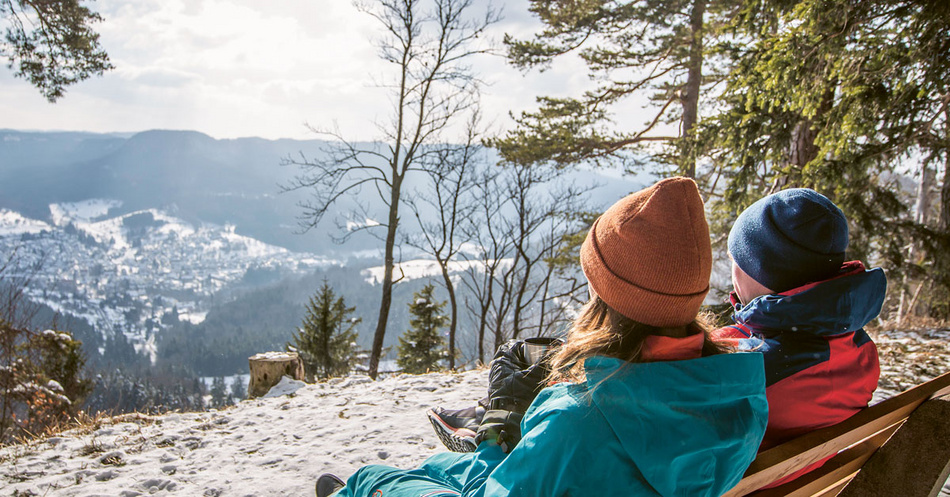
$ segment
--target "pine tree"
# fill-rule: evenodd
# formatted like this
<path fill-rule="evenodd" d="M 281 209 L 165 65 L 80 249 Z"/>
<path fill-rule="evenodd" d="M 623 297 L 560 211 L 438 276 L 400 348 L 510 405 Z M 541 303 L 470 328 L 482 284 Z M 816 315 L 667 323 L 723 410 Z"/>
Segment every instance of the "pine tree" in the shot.
<path fill-rule="evenodd" d="M 242 377 L 236 377 L 230 386 L 229 396 L 236 402 L 246 398 L 246 389 Z"/>
<path fill-rule="evenodd" d="M 211 397 L 211 407 L 218 408 L 228 405 L 227 398 L 227 388 L 224 377 L 218 376 L 214 377 L 210 391 Z"/>
<path fill-rule="evenodd" d="M 578 162 L 625 159 L 624 150 L 654 143 L 667 144 L 662 159 L 677 167 L 680 174 L 695 176 L 695 157 L 688 151 L 699 116 L 699 108 L 717 79 L 720 63 L 713 45 L 719 27 L 734 9 L 735 0 L 642 0 L 636 1 L 594 0 L 579 2 L 553 2 L 546 0 L 530 0 L 529 10 L 543 23 L 543 29 L 530 39 L 520 40 L 505 36 L 509 61 L 520 69 L 544 68 L 568 54 L 576 54 L 586 64 L 589 76 L 596 86 L 579 96 L 537 97 L 540 109 L 515 116 L 517 127 L 501 138 L 489 142 L 507 161 L 520 164 L 551 162 L 561 166 Z M 614 114 L 619 106 L 642 97 L 650 98 L 649 116 L 642 126 L 627 130 L 616 124 Z M 679 131 L 663 132 L 664 124 L 678 123 Z"/>
<path fill-rule="evenodd" d="M 735 21 L 738 34 L 750 42 L 737 51 L 720 105 L 721 112 L 705 125 L 699 141 L 706 144 L 723 197 L 712 201 L 718 221 L 728 224 L 746 206 L 770 192 L 793 187 L 812 187 L 838 203 L 852 224 L 848 257 L 883 265 L 894 283 L 906 271 L 928 283 L 932 313 L 946 316 L 950 282 L 950 235 L 937 223 L 915 221 L 911 211 L 911 192 L 899 183 L 909 164 L 915 164 L 923 177 L 943 165 L 946 191 L 950 143 L 947 126 L 950 121 L 950 3 L 910 0 L 866 2 L 856 0 L 748 1 Z M 908 257 L 908 247 L 920 247 L 917 258 Z M 941 204 L 950 206 L 950 195 L 941 195 Z"/>
<path fill-rule="evenodd" d="M 288 349 L 292 348 L 297 351 L 303 361 L 308 381 L 313 381 L 315 377 L 324 378 L 343 375 L 349 372 L 355 360 L 357 335 L 354 329 L 361 320 L 357 318 L 348 318 L 356 308 L 346 307 L 343 297 L 337 297 L 325 279 L 322 286 L 316 295 L 310 298 L 302 325 L 293 336 L 293 341 L 288 344 Z"/>
<path fill-rule="evenodd" d="M 411 329 L 405 332 L 399 339 L 397 363 L 404 372 L 412 374 L 420 374 L 439 369 L 439 361 L 447 358 L 444 339 L 438 331 L 447 324 L 448 318 L 441 313 L 446 302 L 436 303 L 433 298 L 434 285 L 428 284 L 419 292 L 415 293 L 409 307 L 412 318 L 410 322 Z"/>
<path fill-rule="evenodd" d="M 4 37 L 0 39 L 0 54 L 6 58 L 8 66 L 14 70 L 14 76 L 26 79 L 34 86 L 52 103 L 63 96 L 66 87 L 113 68 L 106 53 L 99 43 L 99 34 L 92 29 L 92 25 L 103 20 L 101 15 L 84 6 L 82 0 L 45 0 L 40 2 L 19 0 L 0 0 L 0 23 L 6 26 Z"/>
<path fill-rule="evenodd" d="M 49 427 L 69 419 L 77 414 L 81 405 L 92 389 L 92 382 L 84 377 L 85 357 L 82 352 L 80 343 L 68 333 L 50 330 L 37 332 L 12 326 L 0 317 L 0 391 L 5 392 L 0 397 L 0 444 L 8 442 L 15 436 L 39 434 Z"/>

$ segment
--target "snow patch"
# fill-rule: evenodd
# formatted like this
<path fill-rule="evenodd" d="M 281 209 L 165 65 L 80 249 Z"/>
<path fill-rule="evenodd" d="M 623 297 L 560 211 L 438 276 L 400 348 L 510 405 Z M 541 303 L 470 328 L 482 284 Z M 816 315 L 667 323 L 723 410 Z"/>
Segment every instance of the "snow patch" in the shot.
<path fill-rule="evenodd" d="M 372 219 L 367 218 L 361 222 L 349 220 L 346 223 L 345 229 L 349 232 L 364 228 L 371 227 L 380 226 L 379 222 Z"/>
<path fill-rule="evenodd" d="M 179 320 L 186 321 L 194 325 L 200 324 L 206 319 L 208 312 L 204 311 L 205 312 L 179 312 Z"/>
<path fill-rule="evenodd" d="M 303 381 L 295 380 L 287 376 L 283 376 L 280 381 L 269 390 L 262 398 L 272 398 L 287 395 L 294 394 L 306 385 Z"/>
<path fill-rule="evenodd" d="M 393 274 L 395 279 L 403 279 L 408 280 L 441 276 L 441 268 L 436 260 L 417 259 L 403 262 L 395 265 Z M 457 273 L 471 270 L 484 271 L 485 265 L 482 261 L 450 261 L 448 265 L 448 269 L 450 273 Z M 362 270 L 361 274 L 367 282 L 374 285 L 382 282 L 385 268 L 383 265 Z"/>
<path fill-rule="evenodd" d="M 273 351 L 271 352 L 259 353 L 251 357 L 250 360 L 290 360 L 294 356 L 287 352 L 277 352 Z"/>
<path fill-rule="evenodd" d="M 71 203 L 58 203 L 50 204 L 49 207 L 53 223 L 58 226 L 64 226 L 73 221 L 83 221 L 88 222 L 107 215 L 110 209 L 121 207 L 122 202 L 118 200 L 106 199 L 89 199 L 83 201 Z"/>
<path fill-rule="evenodd" d="M 25 217 L 16 212 L 4 209 L 0 209 L 0 237 L 7 236 L 16 236 L 24 234 L 35 234 L 44 231 L 48 231 L 52 229 L 50 225 L 42 221 Z"/>

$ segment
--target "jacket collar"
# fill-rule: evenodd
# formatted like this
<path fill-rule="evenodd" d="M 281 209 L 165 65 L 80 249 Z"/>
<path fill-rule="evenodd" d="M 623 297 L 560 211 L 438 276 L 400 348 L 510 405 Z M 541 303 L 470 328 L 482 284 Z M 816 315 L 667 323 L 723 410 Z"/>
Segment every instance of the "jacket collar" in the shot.
<path fill-rule="evenodd" d="M 734 295 L 729 295 L 735 311 L 733 315 L 734 321 L 766 336 L 791 331 L 826 336 L 831 336 L 858 330 L 863 327 L 880 313 L 886 291 L 886 278 L 881 268 L 866 269 L 858 260 L 844 263 L 839 274 L 825 281 L 810 283 L 782 293 L 760 296 L 743 306 Z"/>
<path fill-rule="evenodd" d="M 684 337 L 677 338 L 657 335 L 648 335 L 644 341 L 640 359 L 644 362 L 669 361 L 695 359 L 701 357 L 703 344 L 706 336 L 702 333 L 697 333 Z"/>

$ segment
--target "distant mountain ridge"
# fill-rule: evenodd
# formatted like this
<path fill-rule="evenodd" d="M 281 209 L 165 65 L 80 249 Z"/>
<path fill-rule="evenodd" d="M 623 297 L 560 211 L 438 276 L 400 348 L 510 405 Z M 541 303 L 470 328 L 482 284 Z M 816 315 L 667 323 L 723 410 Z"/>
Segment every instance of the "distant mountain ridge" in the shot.
<path fill-rule="evenodd" d="M 0 206 L 37 219 L 47 218 L 49 204 L 81 201 L 93 198 L 107 198 L 121 200 L 125 212 L 151 208 L 165 209 L 188 221 L 235 225 L 238 232 L 291 250 L 324 253 L 336 250 L 322 229 L 300 236 L 296 220 L 301 192 L 281 195 L 279 185 L 288 182 L 296 171 L 278 166 L 282 157 L 301 152 L 308 155 L 319 154 L 323 142 L 261 139 L 216 140 L 206 135 L 191 131 L 147 131 L 126 137 L 80 133 L 43 133 L 0 130 Z"/>
<path fill-rule="evenodd" d="M 339 234 L 334 222 L 354 207 L 355 201 L 346 197 L 329 212 L 320 225 L 302 234 L 298 221 L 301 211 L 298 203 L 306 199 L 310 192 L 300 191 L 281 193 L 281 185 L 287 185 L 300 172 L 296 167 L 280 167 L 281 159 L 289 156 L 315 158 L 325 157 L 323 150 L 328 143 L 320 140 L 268 140 L 259 138 L 217 139 L 195 131 L 151 130 L 130 135 L 69 132 L 28 132 L 0 129 L 0 206 L 35 219 L 48 219 L 50 204 L 101 198 L 120 200 L 123 207 L 109 214 L 116 215 L 155 207 L 193 223 L 205 222 L 234 225 L 237 233 L 296 251 L 309 252 L 332 257 L 344 257 L 355 249 L 334 244 L 330 237 Z M 597 197 L 602 204 L 591 209 L 604 208 L 615 200 L 647 183 L 649 179 L 608 177 L 592 171 L 573 171 L 574 181 L 601 182 Z M 373 243 L 367 234 L 358 234 L 350 246 L 362 249 Z M 380 204 L 374 192 L 367 191 L 359 200 L 371 206 Z"/>

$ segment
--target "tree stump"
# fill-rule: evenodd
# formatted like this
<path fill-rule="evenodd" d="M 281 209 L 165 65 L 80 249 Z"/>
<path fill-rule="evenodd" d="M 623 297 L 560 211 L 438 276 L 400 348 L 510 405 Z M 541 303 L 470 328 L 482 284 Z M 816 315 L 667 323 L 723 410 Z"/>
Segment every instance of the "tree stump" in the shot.
<path fill-rule="evenodd" d="M 301 380 L 305 378 L 303 364 L 296 352 L 266 352 L 249 357 L 250 378 L 248 389 L 248 398 L 256 398 L 264 395 L 286 375 L 296 380 Z"/>

